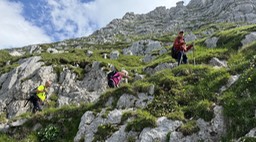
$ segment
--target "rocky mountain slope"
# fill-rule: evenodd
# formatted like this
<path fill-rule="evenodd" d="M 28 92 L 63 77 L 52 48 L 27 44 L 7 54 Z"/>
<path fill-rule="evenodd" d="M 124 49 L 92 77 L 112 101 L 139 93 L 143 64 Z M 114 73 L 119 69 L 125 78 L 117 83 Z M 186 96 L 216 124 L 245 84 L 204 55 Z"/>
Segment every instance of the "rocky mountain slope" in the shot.
<path fill-rule="evenodd" d="M 158 7 L 154 10 L 146 14 L 141 14 L 128 13 L 121 19 L 115 19 L 106 26 L 106 27 L 94 32 L 89 38 L 85 38 L 85 40 L 94 43 L 111 43 L 126 40 L 124 41 L 128 41 L 133 40 L 134 36 L 146 36 L 153 37 L 159 35 L 167 34 L 171 32 L 176 32 L 181 29 L 188 31 L 193 30 L 203 25 L 206 25 L 215 22 L 229 22 L 256 23 L 256 1 L 250 0 L 192 0 L 186 7 L 182 1 L 177 3 L 177 6 L 169 9 L 165 7 Z"/>
<path fill-rule="evenodd" d="M 125 141 L 129 142 L 180 141 L 213 141 L 255 141 L 256 119 L 255 109 L 256 57 L 256 27 L 254 19 L 256 3 L 252 0 L 228 0 L 224 1 L 216 0 L 192 0 L 187 7 L 180 1 L 175 8 L 168 9 L 161 7 L 143 15 L 127 14 L 121 19 L 114 20 L 104 28 L 87 37 L 49 44 L 33 45 L 17 49 L 0 50 L 0 137 L 0 141 L 73 141 L 77 142 L 104 141 L 114 142 Z M 195 42 L 195 49 L 187 54 L 190 60 L 188 65 L 177 66 L 176 61 L 170 57 L 170 46 L 180 28 L 186 31 L 185 37 L 188 44 Z M 25 100 L 29 95 L 30 90 L 49 79 L 53 80 L 53 84 L 50 89 L 48 99 L 48 104 L 44 106 L 44 111 L 36 114 L 31 114 L 31 104 L 24 107 Z M 108 88 L 106 78 L 108 72 L 114 68 L 128 70 L 131 77 L 128 84 L 123 82 L 120 88 L 112 89 Z"/>

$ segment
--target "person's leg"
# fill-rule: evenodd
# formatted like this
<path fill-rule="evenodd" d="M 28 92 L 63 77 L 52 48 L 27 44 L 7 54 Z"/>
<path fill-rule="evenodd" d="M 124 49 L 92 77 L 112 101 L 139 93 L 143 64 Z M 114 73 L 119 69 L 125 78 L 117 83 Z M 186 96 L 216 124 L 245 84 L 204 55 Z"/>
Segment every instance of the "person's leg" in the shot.
<path fill-rule="evenodd" d="M 38 102 L 37 110 L 39 111 L 42 111 L 42 107 L 43 103 L 39 98 L 37 102 Z"/>
<path fill-rule="evenodd" d="M 182 55 L 183 57 L 183 53 L 184 52 L 180 51 L 178 53 L 178 59 L 177 57 L 178 65 L 181 63 Z"/>
<path fill-rule="evenodd" d="M 36 113 L 36 112 L 38 109 L 39 104 L 38 103 L 37 99 L 34 97 L 33 96 L 32 102 L 33 106 L 32 113 Z"/>
<path fill-rule="evenodd" d="M 112 81 L 114 80 L 110 80 L 108 81 L 108 85 L 110 88 L 114 88 L 115 86 L 114 82 Z"/>
<path fill-rule="evenodd" d="M 188 60 L 187 56 L 184 52 L 183 54 L 183 63 L 186 64 L 187 64 L 187 60 Z"/>
<path fill-rule="evenodd" d="M 35 111 L 41 111 L 42 109 L 40 104 L 40 100 L 37 96 L 33 96 L 32 103 L 33 103 L 33 107 L 32 112 L 35 113 L 37 112 Z"/>

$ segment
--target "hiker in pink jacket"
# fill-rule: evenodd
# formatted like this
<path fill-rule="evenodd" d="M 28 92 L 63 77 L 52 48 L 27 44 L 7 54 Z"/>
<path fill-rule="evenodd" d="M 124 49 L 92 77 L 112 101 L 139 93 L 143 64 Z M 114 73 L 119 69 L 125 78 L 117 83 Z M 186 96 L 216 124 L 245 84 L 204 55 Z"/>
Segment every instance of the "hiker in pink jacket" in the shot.
<path fill-rule="evenodd" d="M 129 78 L 128 73 L 126 70 L 122 70 L 121 72 L 117 72 L 108 80 L 108 84 L 110 88 L 112 88 L 119 87 L 120 81 L 121 83 L 122 78 Z M 126 84 L 128 82 L 126 79 Z"/>

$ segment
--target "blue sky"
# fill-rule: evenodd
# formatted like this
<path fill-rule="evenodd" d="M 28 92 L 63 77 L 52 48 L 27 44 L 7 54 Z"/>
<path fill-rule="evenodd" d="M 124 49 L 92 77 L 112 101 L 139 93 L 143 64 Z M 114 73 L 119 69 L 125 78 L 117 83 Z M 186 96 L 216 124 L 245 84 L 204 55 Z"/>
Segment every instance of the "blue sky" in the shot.
<path fill-rule="evenodd" d="M 137 14 L 146 13 L 153 10 L 159 6 L 166 6 L 167 8 L 174 7 L 179 0 L 0 0 L 0 18 L 1 16 L 0 25 L 0 49 L 6 48 L 19 47 L 34 44 L 46 43 L 64 40 L 67 39 L 81 37 L 90 35 L 92 32 L 105 26 L 111 21 L 116 18 L 122 18 L 126 12 L 133 12 Z M 184 0 L 186 5 L 190 0 Z"/>

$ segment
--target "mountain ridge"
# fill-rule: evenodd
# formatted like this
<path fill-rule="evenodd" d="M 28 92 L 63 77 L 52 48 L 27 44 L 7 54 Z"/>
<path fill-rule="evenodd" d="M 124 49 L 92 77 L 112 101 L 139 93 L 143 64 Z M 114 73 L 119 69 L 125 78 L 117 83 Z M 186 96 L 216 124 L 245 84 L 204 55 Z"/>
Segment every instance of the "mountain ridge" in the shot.
<path fill-rule="evenodd" d="M 96 31 L 88 37 L 88 41 L 96 43 L 113 43 L 118 41 L 118 38 L 115 38 L 116 35 L 122 35 L 125 39 L 130 37 L 124 35 L 140 35 L 147 34 L 158 35 L 162 35 L 166 33 L 176 33 L 180 30 L 190 31 L 203 25 L 209 24 L 213 22 L 235 22 L 252 23 L 250 24 L 256 23 L 256 2 L 249 0 L 237 0 L 239 1 L 232 0 L 228 0 L 224 1 L 220 0 L 191 0 L 189 4 L 185 7 L 183 1 L 177 3 L 177 6 L 166 10 L 166 7 L 158 7 L 154 10 L 146 14 L 142 14 L 126 13 L 124 17 L 120 19 L 115 19 L 110 22 L 107 26 L 101 29 Z M 127 27 L 125 26 L 130 25 Z"/>

